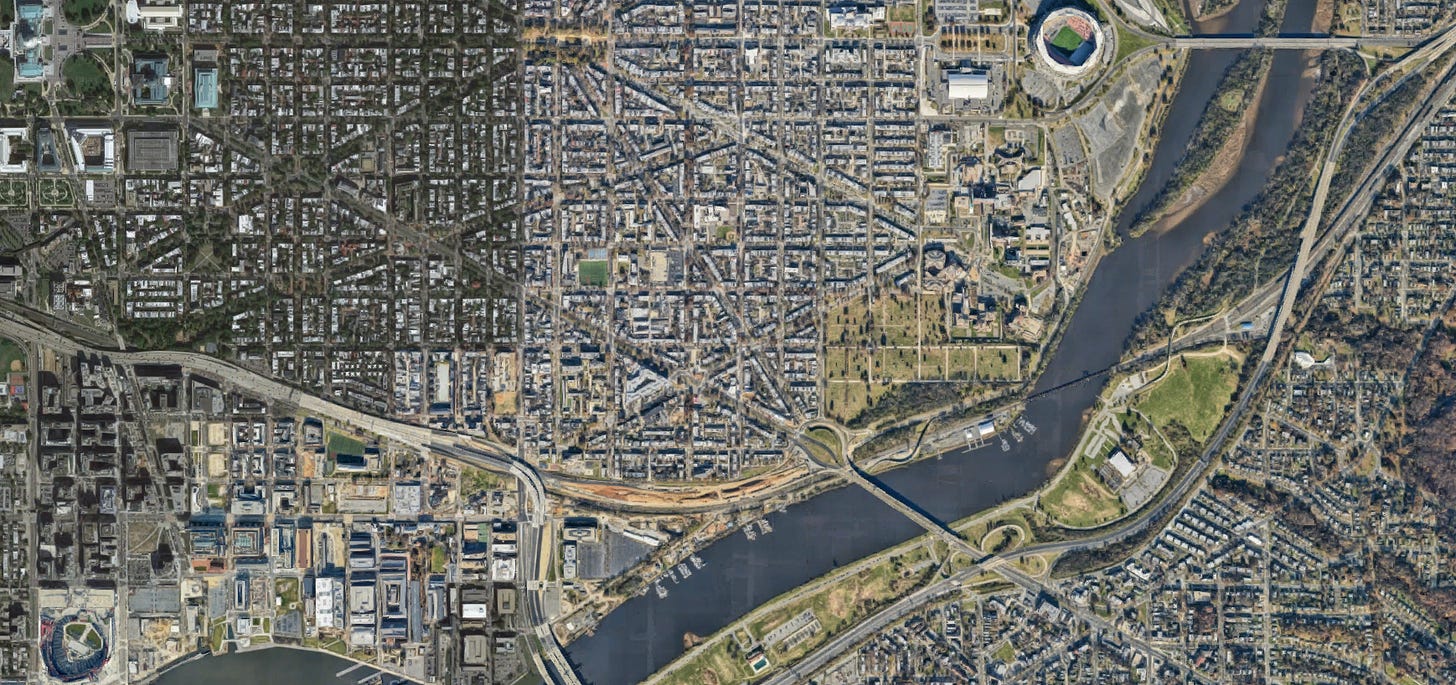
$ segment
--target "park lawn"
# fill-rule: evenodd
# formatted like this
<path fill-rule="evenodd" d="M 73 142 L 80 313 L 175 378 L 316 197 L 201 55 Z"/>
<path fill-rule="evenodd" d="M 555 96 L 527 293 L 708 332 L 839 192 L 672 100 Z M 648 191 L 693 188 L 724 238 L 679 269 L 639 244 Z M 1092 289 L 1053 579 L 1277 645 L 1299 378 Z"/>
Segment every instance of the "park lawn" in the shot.
<path fill-rule="evenodd" d="M 826 347 L 824 368 L 826 380 L 850 380 L 861 381 L 871 362 L 870 356 L 865 349 L 857 348 L 834 347 Z"/>
<path fill-rule="evenodd" d="M 809 437 L 821 443 L 837 453 L 843 449 L 839 439 L 833 431 L 823 427 L 814 427 L 807 431 Z"/>
<path fill-rule="evenodd" d="M 220 653 L 224 642 L 227 638 L 228 628 L 228 624 L 226 619 L 219 619 L 212 623 L 209 630 L 209 643 L 214 654 Z"/>
<path fill-rule="evenodd" d="M 1176 422 L 1188 430 L 1190 435 L 1200 443 L 1205 442 L 1217 427 L 1237 386 L 1240 361 L 1227 354 L 1205 355 L 1181 355 L 1173 361 L 1166 375 L 1139 399 L 1136 406 L 1160 429 Z"/>
<path fill-rule="evenodd" d="M 74 204 L 74 198 L 69 179 L 41 178 L 38 183 L 38 198 L 42 206 L 51 207 L 67 207 Z"/>
<path fill-rule="evenodd" d="M 919 313 L 916 300 L 892 291 L 886 295 L 876 299 L 873 306 L 873 319 L 874 327 L 870 334 L 872 344 L 885 345 L 916 345 L 918 340 Z"/>
<path fill-rule="evenodd" d="M 899 384 L 879 381 L 871 383 L 852 381 L 827 383 L 824 401 L 825 413 L 830 417 L 843 423 L 847 423 L 857 417 L 875 404 L 879 399 L 893 390 Z"/>
<path fill-rule="evenodd" d="M 581 285 L 598 286 L 607 286 L 609 270 L 607 260 L 583 260 L 578 263 L 578 278 Z"/>
<path fill-rule="evenodd" d="M 948 349 L 948 379 L 976 379 L 976 370 L 978 349 L 974 347 L 954 347 Z"/>
<path fill-rule="evenodd" d="M 8 57 L 0 57 L 0 103 L 7 103 L 11 101 L 14 93 L 14 62 Z M 8 26 L 9 22 L 4 25 Z"/>
<path fill-rule="evenodd" d="M 431 548 L 431 573 L 441 573 L 445 571 L 448 559 L 446 551 L 444 547 L 440 545 L 436 545 Z"/>
<path fill-rule="evenodd" d="M 24 207 L 28 205 L 28 183 L 24 181 L 7 180 L 0 182 L 0 206 L 9 207 Z M 0 91 L 0 103 L 6 100 L 5 94 L 10 91 Z M 5 68 L 0 64 L 0 69 Z"/>
<path fill-rule="evenodd" d="M 1082 36 L 1068 26 L 1063 26 L 1052 39 L 1052 45 L 1062 51 L 1068 53 L 1074 52 L 1081 47 L 1083 40 Z"/>
<path fill-rule="evenodd" d="M 1100 482 L 1090 461 L 1084 458 L 1079 458 L 1078 464 L 1064 474 L 1040 500 L 1041 506 L 1051 518 L 1067 526 L 1083 528 L 1097 526 L 1123 514 L 1123 506 L 1119 497 Z"/>
<path fill-rule="evenodd" d="M 926 347 L 922 349 L 920 379 L 925 380 L 947 380 L 950 368 L 946 348 L 940 347 Z"/>
<path fill-rule="evenodd" d="M 61 68 L 68 88 L 72 94 L 83 98 L 110 95 L 112 88 L 109 78 L 98 61 L 86 53 L 78 53 L 66 59 Z"/>
<path fill-rule="evenodd" d="M 866 298 L 860 297 L 826 311 L 826 344 L 838 344 L 845 345 L 858 343 L 864 339 L 869 322 L 869 313 Z"/>
<path fill-rule="evenodd" d="M 827 312 L 825 343 L 832 345 L 858 346 L 865 344 L 876 346 L 912 346 L 920 343 L 941 344 L 949 340 L 944 326 L 945 304 L 940 295 L 910 296 L 891 291 L 876 298 L 872 304 L 863 296 Z"/>
<path fill-rule="evenodd" d="M 833 382 L 826 385 L 823 400 L 826 414 L 831 417 L 842 422 L 854 418 L 868 408 L 870 401 L 868 384 L 861 382 Z"/>
<path fill-rule="evenodd" d="M 947 325 L 948 315 L 945 299 L 940 294 L 921 294 L 921 311 L 919 318 L 921 329 L 921 336 L 920 345 L 938 345 L 950 342 L 950 333 Z"/>
<path fill-rule="evenodd" d="M 1119 25 L 1116 32 L 1116 38 L 1118 42 L 1114 61 L 1120 62 L 1126 57 L 1155 43 L 1141 34 L 1123 30 Z"/>
<path fill-rule="evenodd" d="M 25 361 L 26 357 L 25 350 L 17 343 L 8 339 L 0 339 L 0 368 L 7 372 L 17 372 L 25 370 Z"/>
<path fill-rule="evenodd" d="M 1016 650 L 1008 641 L 992 653 L 993 658 L 1004 663 L 1009 663 L 1015 659 L 1016 655 Z"/>
<path fill-rule="evenodd" d="M 365 444 L 360 440 L 352 436 L 330 431 L 327 436 L 326 449 L 330 457 L 340 454 L 346 454 L 360 456 L 364 455 Z"/>
<path fill-rule="evenodd" d="M 886 348 L 877 350 L 874 355 L 874 379 L 879 380 L 885 379 L 902 380 L 918 380 L 918 350 L 911 348 Z"/>
<path fill-rule="evenodd" d="M 981 378 L 987 380 L 1021 380 L 1021 348 L 1013 346 L 1006 346 L 998 347 L 988 346 L 980 348 L 977 354 L 977 375 Z"/>
<path fill-rule="evenodd" d="M 106 0 L 62 0 L 62 13 L 68 22 L 81 26 L 87 25 L 94 21 L 105 12 L 110 3 Z"/>

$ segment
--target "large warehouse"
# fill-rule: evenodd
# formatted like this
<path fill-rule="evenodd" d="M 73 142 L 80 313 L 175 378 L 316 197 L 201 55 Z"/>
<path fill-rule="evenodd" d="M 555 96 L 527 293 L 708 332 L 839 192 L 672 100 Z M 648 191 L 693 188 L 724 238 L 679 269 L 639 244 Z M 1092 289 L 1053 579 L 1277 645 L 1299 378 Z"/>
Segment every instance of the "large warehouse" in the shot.
<path fill-rule="evenodd" d="M 948 100 L 984 100 L 990 97 L 990 82 L 989 75 L 983 71 L 971 71 L 967 72 L 948 73 L 946 77 Z"/>

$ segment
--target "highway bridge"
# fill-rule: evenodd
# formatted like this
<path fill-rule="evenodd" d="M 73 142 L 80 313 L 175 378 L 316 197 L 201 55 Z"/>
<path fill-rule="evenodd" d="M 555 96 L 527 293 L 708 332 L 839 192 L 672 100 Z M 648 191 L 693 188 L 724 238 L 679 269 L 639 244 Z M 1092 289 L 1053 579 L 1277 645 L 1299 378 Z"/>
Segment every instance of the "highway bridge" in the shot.
<path fill-rule="evenodd" d="M 1167 43 L 1175 47 L 1191 49 L 1234 49 L 1265 48 L 1287 50 L 1357 49 L 1364 47 L 1383 47 L 1412 48 L 1423 43 L 1427 39 L 1416 37 L 1351 37 L 1320 35 L 1294 35 L 1258 36 L 1243 34 L 1197 35 L 1168 38 Z"/>

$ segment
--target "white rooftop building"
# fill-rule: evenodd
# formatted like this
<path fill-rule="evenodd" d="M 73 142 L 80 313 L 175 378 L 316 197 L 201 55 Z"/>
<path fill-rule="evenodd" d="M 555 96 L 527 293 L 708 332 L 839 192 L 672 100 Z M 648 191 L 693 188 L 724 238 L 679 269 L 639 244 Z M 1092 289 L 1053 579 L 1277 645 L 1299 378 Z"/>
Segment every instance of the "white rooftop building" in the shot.
<path fill-rule="evenodd" d="M 21 145 L 29 140 L 28 128 L 23 127 L 0 128 L 0 173 L 11 174 L 28 172 L 29 166 L 30 154 L 24 150 L 29 145 Z"/>
<path fill-rule="evenodd" d="M 1116 471 L 1121 478 L 1126 479 L 1134 472 L 1135 468 L 1124 452 L 1118 448 L 1111 455 L 1108 460 L 1108 464 Z"/>
<path fill-rule="evenodd" d="M 952 100 L 984 100 L 990 97 L 990 78 L 986 72 L 978 71 L 970 72 L 956 72 L 946 74 L 946 79 L 948 98 Z"/>
<path fill-rule="evenodd" d="M 170 29 L 180 28 L 183 16 L 183 7 L 180 1 L 174 0 L 128 0 L 125 9 L 125 17 L 128 23 L 136 24 L 140 23 L 144 29 L 162 31 Z"/>

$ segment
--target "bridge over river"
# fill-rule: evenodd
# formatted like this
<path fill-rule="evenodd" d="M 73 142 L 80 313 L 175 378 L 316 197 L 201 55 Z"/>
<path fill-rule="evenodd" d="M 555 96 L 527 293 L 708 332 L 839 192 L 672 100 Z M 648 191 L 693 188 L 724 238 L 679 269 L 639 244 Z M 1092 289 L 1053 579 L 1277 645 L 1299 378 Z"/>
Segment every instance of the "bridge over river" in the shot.
<path fill-rule="evenodd" d="M 1194 49 L 1236 49 L 1263 48 L 1292 50 L 1358 49 L 1364 47 L 1412 48 L 1426 42 L 1428 38 L 1403 36 L 1355 37 L 1308 34 L 1284 34 L 1272 36 L 1261 36 L 1246 34 L 1208 34 L 1173 37 L 1165 40 L 1166 44 L 1181 48 Z"/>

